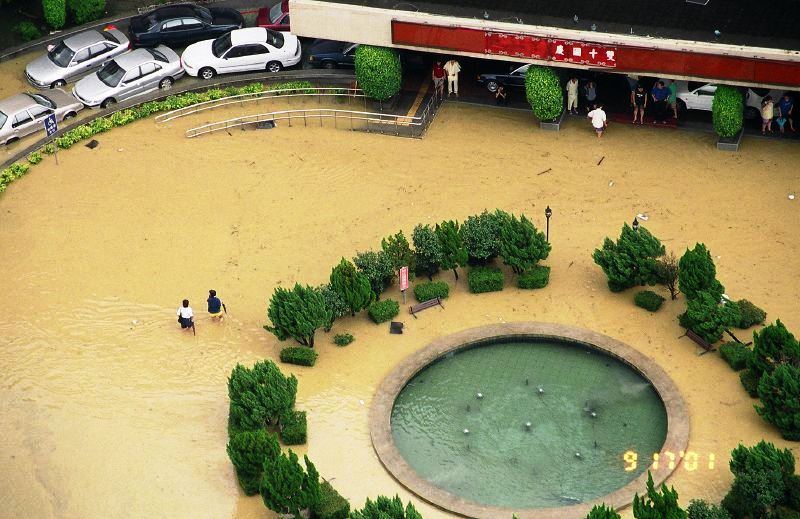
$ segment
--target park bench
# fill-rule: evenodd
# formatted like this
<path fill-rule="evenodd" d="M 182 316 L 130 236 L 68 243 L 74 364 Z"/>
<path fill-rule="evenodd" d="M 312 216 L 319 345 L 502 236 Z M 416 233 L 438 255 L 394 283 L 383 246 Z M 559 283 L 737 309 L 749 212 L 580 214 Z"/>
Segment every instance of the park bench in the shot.
<path fill-rule="evenodd" d="M 418 318 L 415 314 L 424 310 L 438 305 L 444 308 L 440 298 L 436 297 L 438 298 L 431 299 L 410 307 L 409 310 L 413 317 Z"/>
<path fill-rule="evenodd" d="M 701 355 L 710 352 L 716 351 L 716 349 L 709 343 L 697 334 L 690 329 L 687 329 L 684 335 L 691 339 L 705 350 Z"/>

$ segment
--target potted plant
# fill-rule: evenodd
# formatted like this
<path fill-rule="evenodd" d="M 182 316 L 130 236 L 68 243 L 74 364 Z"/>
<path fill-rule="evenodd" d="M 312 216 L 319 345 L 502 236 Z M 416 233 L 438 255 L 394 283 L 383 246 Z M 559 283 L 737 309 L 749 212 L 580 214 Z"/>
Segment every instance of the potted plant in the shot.
<path fill-rule="evenodd" d="M 558 77 L 550 67 L 531 65 L 527 71 L 525 81 L 525 88 L 527 99 L 531 106 L 535 117 L 540 120 L 540 125 L 542 129 L 558 131 L 564 116 L 563 104 L 564 104 L 562 89 Z"/>
<path fill-rule="evenodd" d="M 742 139 L 744 99 L 742 92 L 738 89 L 730 86 L 720 85 L 715 92 L 712 105 L 713 127 L 719 138 L 717 145 L 717 149 L 728 151 L 738 151 Z"/>

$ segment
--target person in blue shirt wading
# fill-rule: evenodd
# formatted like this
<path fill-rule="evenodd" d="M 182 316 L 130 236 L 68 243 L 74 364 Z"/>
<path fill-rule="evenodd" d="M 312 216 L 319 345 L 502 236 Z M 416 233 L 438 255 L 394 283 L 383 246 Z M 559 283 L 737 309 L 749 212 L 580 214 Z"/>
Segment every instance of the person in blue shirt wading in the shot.
<path fill-rule="evenodd" d="M 221 322 L 224 318 L 224 314 L 228 312 L 227 311 L 226 307 L 216 295 L 216 290 L 209 290 L 209 298 L 207 299 L 208 307 L 208 312 L 212 318 L 218 318 Z"/>
<path fill-rule="evenodd" d="M 654 115 L 655 117 L 654 124 L 660 122 L 666 125 L 667 101 L 671 91 L 665 87 L 664 81 L 658 81 L 653 88 L 651 93 L 654 104 Z"/>

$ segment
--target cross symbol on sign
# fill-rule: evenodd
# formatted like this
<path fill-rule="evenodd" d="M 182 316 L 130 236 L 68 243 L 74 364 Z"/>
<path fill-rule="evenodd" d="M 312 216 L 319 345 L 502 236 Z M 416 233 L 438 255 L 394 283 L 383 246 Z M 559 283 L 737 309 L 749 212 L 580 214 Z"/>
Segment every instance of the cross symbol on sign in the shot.
<path fill-rule="evenodd" d="M 597 54 L 598 54 L 596 50 L 593 48 L 589 53 L 592 58 L 593 60 Z"/>

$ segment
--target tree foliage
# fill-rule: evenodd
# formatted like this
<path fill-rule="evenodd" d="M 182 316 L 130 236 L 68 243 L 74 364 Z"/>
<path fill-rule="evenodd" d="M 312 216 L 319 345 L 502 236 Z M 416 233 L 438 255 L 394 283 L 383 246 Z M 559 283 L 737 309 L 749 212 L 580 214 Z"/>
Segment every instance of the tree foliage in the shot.
<path fill-rule="evenodd" d="M 679 273 L 678 278 L 680 291 L 690 300 L 696 298 L 698 292 L 706 292 L 713 295 L 718 302 L 724 292 L 724 287 L 716 278 L 716 269 L 710 253 L 703 243 L 697 243 L 693 249 L 688 249 L 681 258 L 679 262 Z"/>
<path fill-rule="evenodd" d="M 525 82 L 525 90 L 527 99 L 532 108 L 535 117 L 541 121 L 552 121 L 559 117 L 563 109 L 564 104 L 563 95 L 558 77 L 555 73 L 552 68 L 534 65 L 530 65 L 526 73 Z"/>
<path fill-rule="evenodd" d="M 60 29 L 65 26 L 66 18 L 66 7 L 65 0 L 42 0 L 42 5 L 44 17 L 47 24 L 54 29 Z"/>
<path fill-rule="evenodd" d="M 481 214 L 470 216 L 463 223 L 460 230 L 463 242 L 468 254 L 468 262 L 473 265 L 485 265 L 499 254 L 500 246 L 500 227 L 496 214 L 490 213 L 484 210 Z"/>
<path fill-rule="evenodd" d="M 402 69 L 399 55 L 395 49 L 365 45 L 358 45 L 355 56 L 355 73 L 359 86 L 367 96 L 380 101 L 386 100 L 400 92 L 402 77 Z"/>
<path fill-rule="evenodd" d="M 703 500 L 691 500 L 689 505 L 687 508 L 688 519 L 731 519 L 730 514 L 723 508 L 717 505 L 710 505 Z"/>
<path fill-rule="evenodd" d="M 330 285 L 342 298 L 350 310 L 352 316 L 363 309 L 367 308 L 375 299 L 369 280 L 365 275 L 357 271 L 354 265 L 342 257 L 340 264 L 333 268 L 330 277 Z"/>
<path fill-rule="evenodd" d="M 666 485 L 662 483 L 660 491 L 655 490 L 651 473 L 648 471 L 647 491 L 646 495 L 640 498 L 637 492 L 633 502 L 633 513 L 635 519 L 686 519 L 687 515 L 685 511 L 680 508 L 678 504 L 678 493 L 673 489 L 668 489 Z"/>
<path fill-rule="evenodd" d="M 377 299 L 382 294 L 391 283 L 395 274 L 393 263 L 389 255 L 382 251 L 377 252 L 371 251 L 357 253 L 353 260 L 355 265 L 368 279 L 373 292 Z"/>
<path fill-rule="evenodd" d="M 254 495 L 259 493 L 265 462 L 271 463 L 280 455 L 281 450 L 276 436 L 262 428 L 252 431 L 243 431 L 231 435 L 227 447 L 227 452 L 231 461 L 235 468 L 238 480 L 242 488 L 247 495 Z"/>
<path fill-rule="evenodd" d="M 612 507 L 603 504 L 599 505 L 595 505 L 591 510 L 585 519 L 621 519 L 621 517 Z"/>
<path fill-rule="evenodd" d="M 497 211 L 500 233 L 500 240 L 499 253 L 504 263 L 512 268 L 513 272 L 519 275 L 527 271 L 537 265 L 539 261 L 547 258 L 551 249 L 551 245 L 547 241 L 544 234 L 536 229 L 532 222 L 522 214 L 518 220 L 515 215 Z"/>
<path fill-rule="evenodd" d="M 780 364 L 770 373 L 766 371 L 759 381 L 758 390 L 758 395 L 761 400 L 762 406 L 756 406 L 756 410 L 765 420 L 778 428 L 785 439 L 793 441 L 800 441 L 800 368 L 787 364 Z"/>
<path fill-rule="evenodd" d="M 781 321 L 777 319 L 776 323 L 766 326 L 759 332 L 754 332 L 753 337 L 754 346 L 752 353 L 748 360 L 748 368 L 752 371 L 755 378 L 759 380 L 764 373 L 771 373 L 779 364 L 789 364 L 800 367 L 800 344 L 791 332 L 785 327 Z"/>
<path fill-rule="evenodd" d="M 738 306 L 732 302 L 721 304 L 715 293 L 702 291 L 695 293 L 694 298 L 688 300 L 686 313 L 680 317 L 681 324 L 692 330 L 708 342 L 712 344 L 720 340 L 724 331 L 738 323 L 740 316 Z"/>
<path fill-rule="evenodd" d="M 91 21 L 101 18 L 105 12 L 106 0 L 67 0 L 67 7 L 75 25 L 82 25 Z"/>
<path fill-rule="evenodd" d="M 416 270 L 418 275 L 425 275 L 432 280 L 432 276 L 439 271 L 443 258 L 443 253 L 441 244 L 438 239 L 434 230 L 428 225 L 424 226 L 420 224 L 413 229 L 412 240 L 414 245 Z"/>
<path fill-rule="evenodd" d="M 249 430 L 253 431 L 278 422 L 285 412 L 291 410 L 295 402 L 297 390 L 297 379 L 292 375 L 286 378 L 271 360 L 258 361 L 251 369 L 238 364 L 232 371 L 228 381 L 228 390 L 230 403 L 229 427 L 232 432 Z"/>
<path fill-rule="evenodd" d="M 744 121 L 743 115 L 744 105 L 744 98 L 740 89 L 732 86 L 719 85 L 716 90 L 712 102 L 712 117 L 714 130 L 721 137 L 734 137 L 742 130 Z"/>
<path fill-rule="evenodd" d="M 422 516 L 409 501 L 405 508 L 398 495 L 391 499 L 385 496 L 380 495 L 373 501 L 367 498 L 364 508 L 360 510 L 355 510 L 351 512 L 350 519 L 422 519 Z"/>
<path fill-rule="evenodd" d="M 398 275 L 399 269 L 404 266 L 409 267 L 410 274 L 416 270 L 414 260 L 414 253 L 408 241 L 401 230 L 395 234 L 382 239 L 381 244 L 381 248 L 388 256 L 391 262 L 395 276 Z"/>
<path fill-rule="evenodd" d="M 333 321 L 332 313 L 320 291 L 312 287 L 295 284 L 294 288 L 290 290 L 280 287 L 276 288 L 269 304 L 268 317 L 271 323 L 263 327 L 282 341 L 290 337 L 302 344 L 310 347 L 314 347 L 314 338 L 316 330 L 324 327 L 328 329 Z"/>
<path fill-rule="evenodd" d="M 290 449 L 288 455 L 282 454 L 273 461 L 265 466 L 261 489 L 262 498 L 266 507 L 280 514 L 290 514 L 296 519 L 300 519 L 302 510 L 316 507 L 320 499 L 320 491 L 319 474 L 306 455 L 304 459 L 306 466 L 305 471 L 299 463 L 298 456 Z"/>
<path fill-rule="evenodd" d="M 440 245 L 442 256 L 440 267 L 445 270 L 453 270 L 456 281 L 459 279 L 457 268 L 466 266 L 468 258 L 467 250 L 464 245 L 459 225 L 456 221 L 449 220 L 436 225 L 435 229 L 435 233 Z"/>
<path fill-rule="evenodd" d="M 763 441 L 750 448 L 740 445 L 731 452 L 730 469 L 734 476 L 734 480 L 730 490 L 722 502 L 722 506 L 736 519 L 768 517 L 785 498 L 787 481 L 794 475 L 794 457 L 789 449 L 778 450 L 773 444 Z"/>
<path fill-rule="evenodd" d="M 621 234 L 616 243 L 609 238 L 605 238 L 602 248 L 595 250 L 592 256 L 595 263 L 600 266 L 608 278 L 607 282 L 609 289 L 613 292 L 619 292 L 631 287 L 639 285 L 654 285 L 658 280 L 656 273 L 656 265 L 659 258 L 664 255 L 665 249 L 661 242 L 641 225 L 635 232 L 626 222 L 622 228 Z"/>
<path fill-rule="evenodd" d="M 350 310 L 347 304 L 338 292 L 337 292 L 331 288 L 330 284 L 322 284 L 316 288 L 322 298 L 330 316 L 330 319 L 323 328 L 325 332 L 330 331 L 335 320 L 349 314 Z"/>

